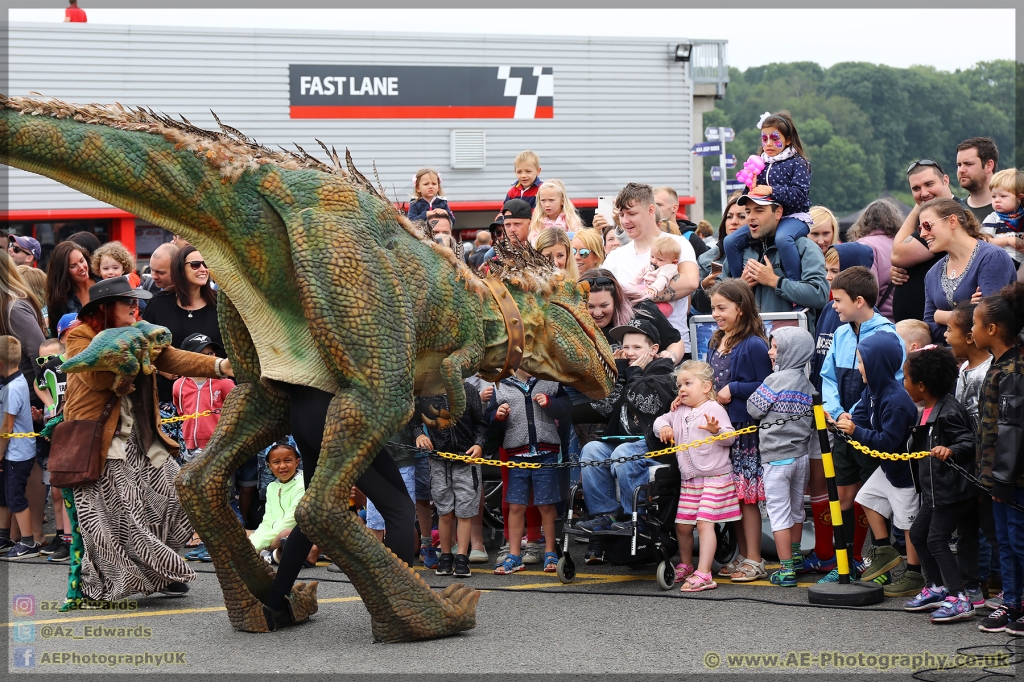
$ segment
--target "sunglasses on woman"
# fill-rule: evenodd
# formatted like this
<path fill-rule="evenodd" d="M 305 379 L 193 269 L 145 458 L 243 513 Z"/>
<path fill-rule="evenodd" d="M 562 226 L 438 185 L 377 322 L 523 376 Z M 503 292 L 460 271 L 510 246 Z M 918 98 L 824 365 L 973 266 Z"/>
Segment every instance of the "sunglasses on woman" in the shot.
<path fill-rule="evenodd" d="M 578 255 L 583 258 L 587 258 L 589 256 L 593 253 L 590 249 L 584 248 L 579 249 L 573 249 L 574 255 Z"/>
<path fill-rule="evenodd" d="M 186 263 L 192 270 L 197 271 L 201 268 L 208 269 L 206 264 L 204 260 L 198 260 L 194 261 L 190 261 L 186 262 Z"/>
<path fill-rule="evenodd" d="M 926 221 L 920 222 L 919 227 L 919 231 L 931 231 L 941 222 L 946 220 L 951 216 L 945 216 L 940 218 L 937 222 L 933 223 Z"/>
<path fill-rule="evenodd" d="M 115 298 L 115 302 L 126 304 L 130 307 L 135 307 L 139 305 L 139 299 L 132 297 L 119 297 Z"/>
<path fill-rule="evenodd" d="M 615 284 L 614 280 L 606 277 L 598 277 L 594 278 L 581 280 L 588 283 L 592 288 L 597 287 L 610 287 L 614 288 Z"/>

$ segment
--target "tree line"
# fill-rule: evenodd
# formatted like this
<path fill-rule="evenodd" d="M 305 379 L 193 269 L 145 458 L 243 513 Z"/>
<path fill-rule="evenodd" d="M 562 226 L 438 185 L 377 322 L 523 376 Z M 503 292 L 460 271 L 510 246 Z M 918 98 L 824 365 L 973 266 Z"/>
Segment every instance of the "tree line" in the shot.
<path fill-rule="evenodd" d="M 740 70 L 731 67 L 727 93 L 704 118 L 705 125 L 734 127 L 737 137 L 726 149 L 737 156 L 738 166 L 760 146 L 760 132 L 755 126 L 762 112 L 787 110 L 792 114 L 812 168 L 811 203 L 828 206 L 839 216 L 861 209 L 886 189 L 910 202 L 905 173 L 908 163 L 921 158 L 934 159 L 946 170 L 955 189 L 955 145 L 974 135 L 994 138 L 1000 151 L 999 169 L 1014 166 L 1022 153 L 1014 148 L 1017 110 L 1024 104 L 1015 101 L 1015 76 L 1024 82 L 1024 67 L 1009 60 L 979 62 L 969 69 L 948 72 L 925 66 L 902 68 L 856 62 L 840 63 L 826 69 L 813 62 L 777 63 Z M 719 184 L 710 180 L 710 167 L 717 164 L 719 157 L 708 157 L 704 164 L 706 205 L 712 216 L 719 204 Z M 727 173 L 733 180 L 736 168 Z"/>

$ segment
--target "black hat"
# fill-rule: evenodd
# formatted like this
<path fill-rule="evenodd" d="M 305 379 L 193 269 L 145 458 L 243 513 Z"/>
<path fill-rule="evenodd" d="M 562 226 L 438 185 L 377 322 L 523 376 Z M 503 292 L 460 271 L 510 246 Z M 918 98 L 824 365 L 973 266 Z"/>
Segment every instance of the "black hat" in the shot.
<path fill-rule="evenodd" d="M 99 304 L 111 302 L 115 299 L 127 297 L 145 300 L 152 298 L 152 294 L 146 290 L 133 288 L 129 282 L 128 277 L 123 275 L 98 282 L 89 287 L 89 302 L 83 306 L 79 314 L 84 315 L 95 309 Z"/>
<path fill-rule="evenodd" d="M 533 209 L 527 201 L 517 198 L 505 202 L 503 206 L 502 213 L 503 218 L 524 219 L 531 219 L 533 214 Z"/>
<path fill-rule="evenodd" d="M 212 346 L 217 355 L 224 355 L 224 351 L 221 345 L 214 341 L 207 335 L 200 333 L 194 333 L 185 338 L 182 342 L 180 350 L 198 353 L 201 352 L 208 347 Z"/>
<path fill-rule="evenodd" d="M 649 337 L 653 344 L 660 345 L 660 335 L 656 327 L 653 322 L 647 319 L 638 317 L 631 320 L 625 325 L 615 327 L 608 332 L 609 336 L 620 342 L 626 333 L 640 333 Z"/>
<path fill-rule="evenodd" d="M 499 213 L 489 227 L 489 231 L 493 231 L 497 229 L 502 229 L 504 226 L 504 216 Z"/>

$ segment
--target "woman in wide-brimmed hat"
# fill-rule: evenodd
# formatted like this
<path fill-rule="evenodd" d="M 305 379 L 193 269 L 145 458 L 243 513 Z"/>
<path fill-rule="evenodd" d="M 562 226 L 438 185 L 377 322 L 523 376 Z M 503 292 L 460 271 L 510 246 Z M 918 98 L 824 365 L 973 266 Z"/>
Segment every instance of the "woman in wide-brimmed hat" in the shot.
<path fill-rule="evenodd" d="M 111 390 L 114 376 L 105 370 L 68 373 L 63 419 L 99 420 L 112 395 L 116 402 L 104 424 L 101 451 L 106 459 L 98 481 L 70 489 L 75 533 L 69 598 L 114 601 L 134 594 L 184 595 L 195 575 L 176 551 L 193 535 L 172 483 L 180 468 L 169 452 L 179 446 L 161 433 L 154 374 L 137 373 L 133 391 L 118 399 Z M 77 323 L 69 330 L 66 341 L 68 360 L 86 350 L 101 331 L 132 326 L 139 299 L 149 299 L 150 292 L 132 288 L 125 276 L 100 281 L 89 288 L 89 301 L 80 311 Z M 220 377 L 232 374 L 229 360 L 179 350 L 167 345 L 153 361 L 157 369 L 177 376 Z"/>

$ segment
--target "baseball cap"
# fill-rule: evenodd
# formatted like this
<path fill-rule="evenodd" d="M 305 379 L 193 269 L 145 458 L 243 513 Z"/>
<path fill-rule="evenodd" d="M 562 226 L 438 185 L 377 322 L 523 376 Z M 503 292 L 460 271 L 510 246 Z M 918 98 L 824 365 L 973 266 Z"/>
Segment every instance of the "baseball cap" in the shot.
<path fill-rule="evenodd" d="M 41 259 L 41 247 L 39 241 L 31 237 L 12 234 L 8 234 L 9 243 L 13 242 L 14 243 L 21 248 L 32 253 L 35 260 L 37 261 Z"/>
<path fill-rule="evenodd" d="M 56 327 L 58 338 L 63 335 L 66 330 L 77 320 L 78 313 L 67 313 L 60 318 Z"/>
<path fill-rule="evenodd" d="M 620 342 L 626 333 L 641 333 L 649 337 L 652 342 L 660 346 L 660 335 L 656 327 L 653 322 L 647 319 L 638 317 L 631 320 L 625 325 L 616 326 L 607 333 L 610 337 Z"/>
<path fill-rule="evenodd" d="M 771 195 L 766 196 L 752 195 L 744 195 L 737 201 L 738 205 L 743 206 L 749 203 L 753 203 L 757 205 L 768 206 L 770 205 L 781 206 L 781 202 Z"/>
<path fill-rule="evenodd" d="M 531 219 L 533 214 L 533 209 L 527 201 L 520 199 L 511 199 L 503 204 L 502 214 L 503 218 L 524 219 Z"/>
<path fill-rule="evenodd" d="M 184 339 L 181 345 L 181 350 L 185 351 L 198 353 L 211 346 L 218 355 L 223 355 L 224 351 L 221 345 L 214 341 L 207 335 L 200 333 L 194 333 Z"/>

